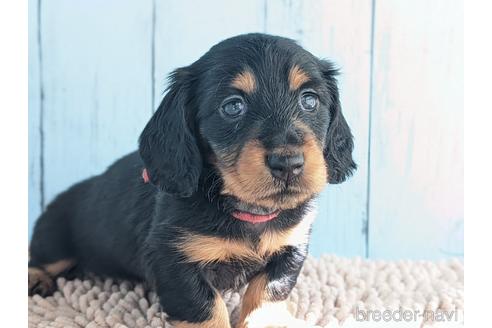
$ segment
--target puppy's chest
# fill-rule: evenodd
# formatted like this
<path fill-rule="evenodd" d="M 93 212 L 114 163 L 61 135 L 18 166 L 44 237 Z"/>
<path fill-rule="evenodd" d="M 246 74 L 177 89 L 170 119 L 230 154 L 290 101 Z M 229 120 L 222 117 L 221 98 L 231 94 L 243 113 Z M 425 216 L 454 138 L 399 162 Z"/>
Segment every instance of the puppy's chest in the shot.
<path fill-rule="evenodd" d="M 312 220 L 308 219 L 300 222 L 294 226 L 282 230 L 270 231 L 264 231 L 258 234 L 247 235 L 242 238 L 207 235 L 189 231 L 185 233 L 177 244 L 177 248 L 185 261 L 199 265 L 207 279 L 219 290 L 239 289 L 247 283 L 252 277 L 261 272 L 273 257 L 281 253 L 288 247 L 299 247 L 308 243 L 310 228 Z"/>
<path fill-rule="evenodd" d="M 215 246 L 209 245 L 200 238 L 197 241 L 204 252 L 206 249 L 206 254 L 201 252 L 192 254 L 188 252 L 189 256 L 195 257 L 195 261 L 198 261 L 207 280 L 216 288 L 221 291 L 230 290 L 238 290 L 247 284 L 249 280 L 264 269 L 272 256 L 281 252 L 283 248 L 287 246 L 286 240 L 274 234 L 275 235 L 267 235 L 262 238 L 257 237 L 241 239 L 215 238 Z"/>
<path fill-rule="evenodd" d="M 226 262 L 209 264 L 203 267 L 203 272 L 208 281 L 217 289 L 221 291 L 232 290 L 238 290 L 247 284 L 248 281 L 258 273 L 262 271 L 265 267 L 265 263 L 253 262 L 246 263 L 238 260 L 234 260 Z"/>
<path fill-rule="evenodd" d="M 239 263 L 244 266 L 265 264 L 273 256 L 281 252 L 288 246 L 299 246 L 307 243 L 309 234 L 310 222 L 302 222 L 291 228 L 278 231 L 265 231 L 260 234 L 251 236 L 245 236 L 241 238 L 235 237 L 214 236 L 191 232 L 185 233 L 181 239 L 177 242 L 177 247 L 187 262 L 197 263 L 203 267 L 213 264 L 224 264 Z"/>
<path fill-rule="evenodd" d="M 260 238 L 233 238 L 205 235 L 197 233 L 187 233 L 177 244 L 177 248 L 183 255 L 187 262 L 197 263 L 204 267 L 213 264 L 242 263 L 243 265 L 266 262 L 271 255 L 280 251 L 283 247 L 287 246 L 288 242 L 277 234 L 268 234 Z"/>

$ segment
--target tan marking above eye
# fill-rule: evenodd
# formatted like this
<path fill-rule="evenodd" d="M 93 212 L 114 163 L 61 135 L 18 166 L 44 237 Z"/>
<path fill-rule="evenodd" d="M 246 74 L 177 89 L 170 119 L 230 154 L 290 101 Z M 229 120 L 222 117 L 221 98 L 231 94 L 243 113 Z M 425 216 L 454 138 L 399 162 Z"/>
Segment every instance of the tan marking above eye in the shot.
<path fill-rule="evenodd" d="M 292 91 L 298 90 L 302 85 L 310 80 L 308 75 L 297 65 L 294 65 L 291 69 L 289 73 L 288 79 L 289 81 L 289 89 Z"/>
<path fill-rule="evenodd" d="M 234 79 L 232 81 L 231 86 L 244 92 L 248 94 L 250 94 L 254 92 L 256 88 L 256 82 L 254 74 L 249 70 L 244 70 L 244 71 L 236 75 Z"/>

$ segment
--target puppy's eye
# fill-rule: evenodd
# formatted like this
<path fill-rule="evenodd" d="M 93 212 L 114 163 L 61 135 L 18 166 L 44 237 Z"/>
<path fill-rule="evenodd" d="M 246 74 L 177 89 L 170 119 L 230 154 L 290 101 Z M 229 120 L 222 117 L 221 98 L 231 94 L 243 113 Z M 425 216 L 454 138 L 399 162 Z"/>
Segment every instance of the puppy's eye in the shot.
<path fill-rule="evenodd" d="M 311 92 L 306 92 L 301 95 L 300 102 L 300 104 L 303 110 L 308 111 L 313 111 L 317 108 L 318 104 L 318 96 L 315 94 Z"/>
<path fill-rule="evenodd" d="M 221 107 L 221 111 L 223 115 L 229 118 L 237 118 L 243 114 L 245 114 L 244 113 L 246 109 L 246 105 L 243 100 L 242 98 L 235 96 L 236 97 L 229 98 L 225 100 Z"/>

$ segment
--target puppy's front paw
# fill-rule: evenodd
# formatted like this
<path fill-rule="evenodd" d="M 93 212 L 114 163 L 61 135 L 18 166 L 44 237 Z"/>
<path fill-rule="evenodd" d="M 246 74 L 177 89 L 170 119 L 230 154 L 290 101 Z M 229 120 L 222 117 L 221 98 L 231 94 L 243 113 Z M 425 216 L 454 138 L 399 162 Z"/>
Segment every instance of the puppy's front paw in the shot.
<path fill-rule="evenodd" d="M 304 321 L 293 317 L 286 319 L 282 319 L 277 323 L 271 323 L 264 326 L 259 326 L 253 325 L 254 326 L 249 326 L 247 327 L 260 328 L 310 328 L 320 328 L 319 326 L 315 326 Z"/>
<path fill-rule="evenodd" d="M 294 318 L 293 318 L 287 323 L 271 324 L 266 326 L 262 326 L 262 328 L 321 328 L 318 326 L 314 326 L 302 320 Z"/>
<path fill-rule="evenodd" d="M 55 285 L 53 280 L 44 270 L 34 267 L 28 267 L 28 295 L 31 296 L 35 294 L 38 294 L 42 296 L 47 296 L 52 294 Z"/>
<path fill-rule="evenodd" d="M 265 303 L 259 308 L 255 310 L 241 323 L 236 328 L 314 328 L 318 327 L 296 318 L 288 311 L 285 302 L 281 302 L 277 303 Z"/>

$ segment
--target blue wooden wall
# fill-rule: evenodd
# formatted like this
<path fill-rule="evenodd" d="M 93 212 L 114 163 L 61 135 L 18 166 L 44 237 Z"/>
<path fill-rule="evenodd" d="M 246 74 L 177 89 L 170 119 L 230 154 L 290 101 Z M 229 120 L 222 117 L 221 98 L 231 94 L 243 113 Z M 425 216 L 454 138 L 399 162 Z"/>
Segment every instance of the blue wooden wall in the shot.
<path fill-rule="evenodd" d="M 29 0 L 29 234 L 38 215 L 54 196 L 76 181 L 101 172 L 118 157 L 136 149 L 138 135 L 162 97 L 166 75 L 176 67 L 190 64 L 214 44 L 227 37 L 246 32 L 264 32 L 294 38 L 317 56 L 332 59 L 341 69 L 340 86 L 343 109 L 355 137 L 355 157 L 360 169 L 349 182 L 336 186 L 328 186 L 319 200 L 319 213 L 313 231 L 312 254 L 328 253 L 376 258 L 415 258 L 432 259 L 463 255 L 463 44 L 462 2 L 458 0 L 243 0 L 172 1 L 168 0 L 107 0 L 103 1 Z"/>

